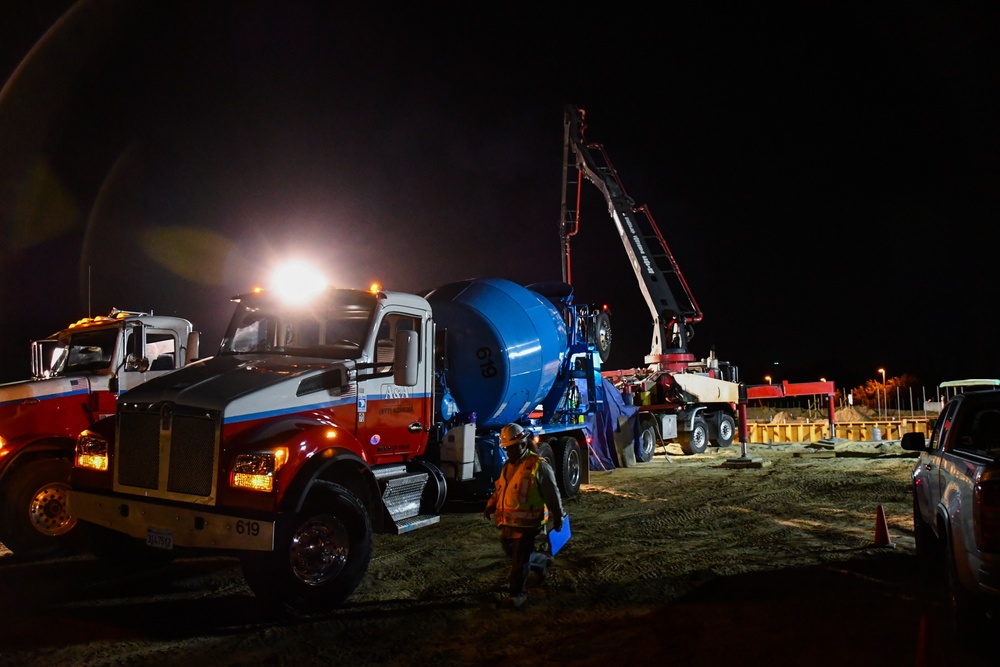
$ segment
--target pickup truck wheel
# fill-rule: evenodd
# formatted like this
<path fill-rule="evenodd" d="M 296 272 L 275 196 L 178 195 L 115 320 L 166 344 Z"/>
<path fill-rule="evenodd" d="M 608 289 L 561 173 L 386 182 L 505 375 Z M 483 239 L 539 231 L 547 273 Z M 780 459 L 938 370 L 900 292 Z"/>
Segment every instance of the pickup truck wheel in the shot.
<path fill-rule="evenodd" d="M 66 512 L 66 497 L 69 486 L 71 464 L 66 458 L 50 458 L 30 462 L 14 472 L 4 490 L 0 512 L 0 541 L 13 552 L 26 557 L 41 557 L 53 555 L 73 545 L 77 520 Z"/>
<path fill-rule="evenodd" d="M 370 562 L 372 551 L 372 528 L 369 516 L 359 500 L 345 487 L 324 481 L 321 488 L 314 489 L 302 510 L 278 525 L 274 549 L 270 552 L 250 552 L 240 559 L 245 580 L 251 590 L 263 604 L 276 606 L 293 613 L 306 615 L 328 611 L 338 606 L 351 595 L 360 583 Z"/>
<path fill-rule="evenodd" d="M 582 474 L 582 458 L 581 449 L 576 438 L 571 436 L 567 436 L 560 439 L 558 446 L 559 452 L 558 463 L 554 465 L 557 480 L 561 494 L 564 499 L 575 496 L 579 491 Z"/>
<path fill-rule="evenodd" d="M 730 447 L 733 443 L 736 433 L 736 427 L 735 420 L 730 416 L 726 414 L 720 414 L 714 429 L 715 432 L 714 439 L 715 444 L 719 447 Z"/>
<path fill-rule="evenodd" d="M 946 547 L 947 591 L 947 597 L 951 614 L 951 619 L 956 636 L 961 640 L 965 639 L 974 640 L 981 639 L 989 630 L 986 604 L 963 586 L 959 578 L 955 558 L 953 544 L 949 543 Z"/>
<path fill-rule="evenodd" d="M 940 560 L 940 549 L 936 538 L 930 525 L 922 518 L 917 497 L 917 490 L 913 488 L 913 516 L 915 549 L 918 556 L 928 564 L 936 560 Z"/>
<path fill-rule="evenodd" d="M 704 419 L 698 417 L 693 420 L 691 431 L 678 434 L 678 438 L 682 451 L 687 455 L 702 454 L 706 449 L 708 441 L 708 429 L 707 424 Z"/>

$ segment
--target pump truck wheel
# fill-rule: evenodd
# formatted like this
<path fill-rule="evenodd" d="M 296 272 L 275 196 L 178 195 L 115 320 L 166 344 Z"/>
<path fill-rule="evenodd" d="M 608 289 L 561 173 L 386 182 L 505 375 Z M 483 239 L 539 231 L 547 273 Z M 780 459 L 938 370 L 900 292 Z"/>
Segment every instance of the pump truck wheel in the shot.
<path fill-rule="evenodd" d="M 241 557 L 241 566 L 246 583 L 257 598 L 267 605 L 274 605 L 296 614 L 314 614 L 334 609 L 354 592 L 364 576 L 372 556 L 372 527 L 369 515 L 357 497 L 346 488 L 333 482 L 318 481 L 300 511 L 280 522 L 276 529 L 273 552 L 249 552 Z"/>
<path fill-rule="evenodd" d="M 712 439 L 715 444 L 719 447 L 730 447 L 735 439 L 736 431 L 736 427 L 735 420 L 730 416 L 724 413 L 720 413 L 715 424 L 713 426 L 714 433 Z"/>
<path fill-rule="evenodd" d="M 655 453 L 656 441 L 656 436 L 654 428 L 652 424 L 649 420 L 644 420 L 640 425 L 640 432 L 635 444 L 635 453 L 637 461 L 643 463 L 651 461 Z"/>
<path fill-rule="evenodd" d="M 562 498 L 569 498 L 575 496 L 579 491 L 582 474 L 582 466 L 581 449 L 576 438 L 571 436 L 563 436 L 557 444 L 557 462 L 554 466 Z"/>
<path fill-rule="evenodd" d="M 66 512 L 66 501 L 71 465 L 66 458 L 49 458 L 29 462 L 14 472 L 0 494 L 0 542 L 17 554 L 29 557 L 39 557 L 53 555 L 72 545 L 78 520 Z"/>
<path fill-rule="evenodd" d="M 708 432 L 708 426 L 704 419 L 700 417 L 696 417 L 692 422 L 692 427 L 690 431 L 678 434 L 678 438 L 682 451 L 687 455 L 702 454 L 705 450 L 709 441 Z"/>
<path fill-rule="evenodd" d="M 612 338 L 610 316 L 606 311 L 602 311 L 596 316 L 593 336 L 593 340 L 589 341 L 594 344 L 601 357 L 602 363 L 606 363 L 609 357 Z"/>

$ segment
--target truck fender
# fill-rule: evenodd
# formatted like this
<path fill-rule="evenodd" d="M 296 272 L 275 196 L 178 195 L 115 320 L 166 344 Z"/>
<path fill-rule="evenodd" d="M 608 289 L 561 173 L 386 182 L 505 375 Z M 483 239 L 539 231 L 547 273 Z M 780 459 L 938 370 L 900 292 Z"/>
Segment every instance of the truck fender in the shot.
<path fill-rule="evenodd" d="M 698 406 L 690 409 L 690 411 L 685 413 L 685 419 L 683 420 L 685 425 L 683 430 L 688 431 L 692 430 L 694 421 L 700 414 L 706 410 L 706 406 Z"/>
<path fill-rule="evenodd" d="M 0 468 L 0 486 L 4 483 L 6 478 L 21 465 L 42 458 L 66 458 L 72 460 L 74 454 L 75 440 L 70 438 L 51 436 L 46 436 L 35 440 L 19 443 L 14 447 L 10 447 L 13 453 L 9 458 L 5 457 Z"/>
<path fill-rule="evenodd" d="M 348 448 L 339 446 L 325 449 L 312 456 L 299 470 L 291 482 L 282 500 L 282 512 L 299 512 L 315 486 L 324 482 L 333 482 L 350 490 L 361 502 L 367 511 L 374 530 L 381 530 L 382 518 L 381 496 L 376 478 L 368 465 L 359 454 Z"/>

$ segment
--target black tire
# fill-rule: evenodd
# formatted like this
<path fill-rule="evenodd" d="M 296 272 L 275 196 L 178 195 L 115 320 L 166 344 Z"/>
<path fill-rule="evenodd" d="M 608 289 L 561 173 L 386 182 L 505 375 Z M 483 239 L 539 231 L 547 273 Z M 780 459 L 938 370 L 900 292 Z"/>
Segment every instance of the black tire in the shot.
<path fill-rule="evenodd" d="M 730 415 L 722 413 L 718 417 L 717 422 L 714 427 L 714 443 L 719 447 L 728 447 L 732 446 L 736 435 L 736 422 Z"/>
<path fill-rule="evenodd" d="M 637 461 L 643 463 L 651 461 L 654 457 L 656 445 L 656 436 L 654 428 L 650 425 L 646 425 L 640 432 L 635 445 L 635 455 Z"/>
<path fill-rule="evenodd" d="M 583 466 L 582 461 L 582 452 L 576 437 L 566 436 L 559 440 L 557 447 L 559 451 L 558 456 L 558 464 L 554 465 L 557 480 L 562 498 L 574 497 L 579 491 L 581 482 Z"/>
<path fill-rule="evenodd" d="M 372 554 L 372 528 L 370 518 L 360 501 L 345 487 L 329 482 L 318 482 L 302 510 L 281 522 L 277 529 L 274 552 L 251 552 L 240 559 L 246 584 L 263 604 L 298 614 L 306 615 L 328 611 L 340 605 L 354 592 L 366 573 Z"/>
<path fill-rule="evenodd" d="M 950 538 L 945 546 L 946 555 L 945 559 L 947 578 L 947 597 L 953 629 L 959 642 L 981 640 L 985 633 L 989 631 L 986 603 L 972 592 L 964 588 L 959 578 L 954 553 L 954 546 Z"/>
<path fill-rule="evenodd" d="M 606 363 L 610 355 L 610 350 L 612 339 L 610 316 L 606 311 L 602 311 L 596 316 L 592 342 L 601 356 L 602 363 Z"/>
<path fill-rule="evenodd" d="M 551 444 L 547 441 L 538 443 L 535 448 L 535 452 L 542 458 L 548 461 L 553 468 L 557 469 L 557 458 L 554 450 Z"/>
<path fill-rule="evenodd" d="M 0 513 L 0 541 L 14 553 L 31 558 L 50 556 L 74 547 L 78 540 L 77 519 L 66 512 L 66 498 L 72 464 L 65 458 L 50 458 L 30 462 L 13 471 L 4 488 Z"/>
<path fill-rule="evenodd" d="M 934 561 L 940 561 L 940 547 L 937 539 L 931 527 L 922 517 L 920 512 L 916 489 L 913 489 L 913 516 L 915 549 L 918 557 L 927 563 Z"/>
<path fill-rule="evenodd" d="M 708 433 L 708 426 L 704 419 L 700 417 L 696 417 L 693 421 L 691 431 L 678 434 L 678 440 L 684 454 L 689 455 L 694 455 L 703 453 L 706 449 L 709 440 Z"/>
<path fill-rule="evenodd" d="M 428 478 L 421 497 L 420 514 L 439 514 L 447 498 L 447 481 L 442 471 L 430 462 L 420 460 L 411 462 L 407 468 L 412 472 L 428 472 Z"/>

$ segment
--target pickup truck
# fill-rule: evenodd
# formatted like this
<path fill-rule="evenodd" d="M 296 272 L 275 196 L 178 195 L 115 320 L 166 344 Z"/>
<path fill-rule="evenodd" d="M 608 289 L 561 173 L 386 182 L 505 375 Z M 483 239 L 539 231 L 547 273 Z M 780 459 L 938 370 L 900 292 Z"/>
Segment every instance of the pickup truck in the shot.
<path fill-rule="evenodd" d="M 945 584 L 955 629 L 958 633 L 977 632 L 990 618 L 997 619 L 1000 602 L 1000 389 L 961 393 L 947 402 L 927 441 L 922 433 L 905 433 L 900 443 L 904 450 L 919 452 L 919 459 L 912 472 L 914 533 L 917 552 L 929 565 L 941 567 L 931 575 L 941 574 L 940 580 Z"/>

